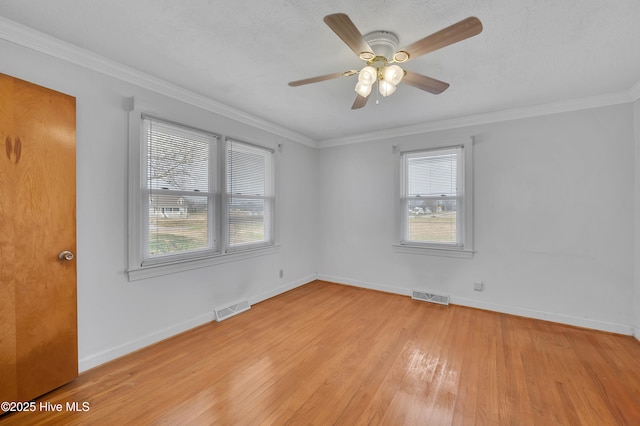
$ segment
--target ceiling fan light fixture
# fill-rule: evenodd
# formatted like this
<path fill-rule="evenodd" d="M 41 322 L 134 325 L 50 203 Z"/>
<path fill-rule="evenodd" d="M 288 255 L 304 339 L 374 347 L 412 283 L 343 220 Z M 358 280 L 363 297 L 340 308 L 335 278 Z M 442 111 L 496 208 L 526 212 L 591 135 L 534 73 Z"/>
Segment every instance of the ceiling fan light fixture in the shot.
<path fill-rule="evenodd" d="M 355 87 L 355 91 L 359 95 L 363 97 L 368 97 L 372 90 L 372 85 L 365 85 L 360 82 L 358 82 Z"/>
<path fill-rule="evenodd" d="M 395 86 L 395 85 L 399 84 L 404 76 L 404 70 L 397 65 L 390 65 L 392 66 L 385 67 L 382 73 L 383 79 Z"/>
<path fill-rule="evenodd" d="M 375 83 L 377 77 L 377 73 L 375 68 L 370 66 L 366 66 L 359 72 L 358 79 L 359 83 L 365 85 L 370 86 Z"/>
<path fill-rule="evenodd" d="M 394 93 L 396 89 L 395 85 L 385 80 L 380 80 L 378 85 L 379 93 L 383 96 L 385 97 L 390 95 Z"/>
<path fill-rule="evenodd" d="M 479 19 L 472 16 L 416 41 L 398 50 L 399 39 L 396 34 L 383 30 L 375 31 L 363 35 L 347 15 L 343 13 L 334 13 L 324 17 L 324 21 L 335 34 L 361 59 L 367 63 L 360 71 L 354 70 L 322 75 L 315 77 L 289 82 L 289 86 L 298 86 L 358 74 L 358 81 L 354 89 L 358 95 L 352 106 L 352 110 L 364 107 L 373 88 L 373 84 L 378 83 L 378 92 L 386 97 L 393 94 L 400 82 L 433 94 L 440 94 L 449 87 L 448 83 L 414 72 L 409 71 L 392 64 L 401 64 L 411 59 L 434 51 L 472 37 L 482 32 L 483 26 Z"/>

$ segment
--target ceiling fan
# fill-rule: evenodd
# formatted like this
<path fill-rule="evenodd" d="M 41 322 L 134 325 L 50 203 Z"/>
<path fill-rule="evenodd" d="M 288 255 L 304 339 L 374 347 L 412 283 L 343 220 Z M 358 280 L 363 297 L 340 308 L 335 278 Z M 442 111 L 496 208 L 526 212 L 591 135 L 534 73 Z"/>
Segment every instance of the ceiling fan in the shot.
<path fill-rule="evenodd" d="M 384 96 L 392 95 L 400 81 L 417 88 L 435 94 L 441 93 L 448 88 L 449 84 L 421 74 L 406 70 L 395 64 L 403 63 L 411 59 L 447 46 L 479 34 L 483 28 L 479 19 L 475 17 L 470 17 L 423 38 L 401 49 L 397 49 L 399 39 L 396 34 L 388 31 L 374 31 L 363 36 L 348 16 L 342 12 L 325 16 L 324 21 L 360 59 L 366 62 L 366 66 L 359 70 L 351 70 L 318 76 L 290 82 L 289 85 L 294 87 L 341 77 L 358 75 L 358 81 L 355 87 L 357 95 L 351 109 L 358 109 L 364 107 L 372 90 L 373 85 L 377 83 L 379 93 Z"/>

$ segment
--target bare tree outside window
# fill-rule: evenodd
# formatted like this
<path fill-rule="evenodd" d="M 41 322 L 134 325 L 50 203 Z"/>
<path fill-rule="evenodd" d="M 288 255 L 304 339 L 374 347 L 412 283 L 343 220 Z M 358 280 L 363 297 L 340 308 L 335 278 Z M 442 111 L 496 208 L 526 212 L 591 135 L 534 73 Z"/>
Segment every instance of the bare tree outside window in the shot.
<path fill-rule="evenodd" d="M 211 174 L 216 164 L 210 164 L 211 158 L 215 151 L 215 138 L 208 134 L 157 120 L 148 119 L 147 124 L 147 184 L 149 200 L 148 233 L 148 255 L 154 256 L 209 249 L 213 247 L 212 234 L 210 230 L 210 209 L 213 204 L 212 178 Z"/>

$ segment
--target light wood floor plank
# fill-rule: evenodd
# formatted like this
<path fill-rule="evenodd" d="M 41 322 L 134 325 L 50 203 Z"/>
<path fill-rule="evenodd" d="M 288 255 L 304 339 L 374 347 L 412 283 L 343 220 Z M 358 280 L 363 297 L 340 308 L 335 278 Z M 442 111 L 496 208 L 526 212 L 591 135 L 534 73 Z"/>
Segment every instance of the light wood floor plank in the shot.
<path fill-rule="evenodd" d="M 511 425 L 631 425 L 640 424 L 640 344 L 634 338 L 457 306 L 442 306 L 416 301 L 406 297 L 317 281 L 253 306 L 251 310 L 220 323 L 209 323 L 81 374 L 71 383 L 38 399 L 35 403 L 89 402 L 89 412 L 56 412 L 14 413 L 0 417 L 0 425 L 91 424 L 304 425 L 427 425 Z"/>

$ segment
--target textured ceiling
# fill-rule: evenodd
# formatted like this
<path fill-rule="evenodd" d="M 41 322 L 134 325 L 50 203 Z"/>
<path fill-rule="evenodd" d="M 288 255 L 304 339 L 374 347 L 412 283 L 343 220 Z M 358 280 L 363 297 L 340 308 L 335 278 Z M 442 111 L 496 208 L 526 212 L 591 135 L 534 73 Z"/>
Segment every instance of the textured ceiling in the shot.
<path fill-rule="evenodd" d="M 473 0 L 333 1 L 303 2 L 295 0 L 176 1 L 172 0 L 0 0 L 0 16 L 152 75 L 318 141 L 422 123 L 626 91 L 640 81 L 640 0 Z M 397 33 L 401 47 L 472 15 L 483 22 L 484 31 L 477 36 L 407 62 L 403 67 L 450 83 L 450 89 L 436 96 L 401 83 L 396 93 L 375 103 L 375 94 L 364 109 L 353 111 L 355 76 L 293 88 L 286 85 L 289 81 L 362 67 L 362 61 L 322 22 L 325 14 L 346 12 L 363 34 L 380 29 Z"/>

